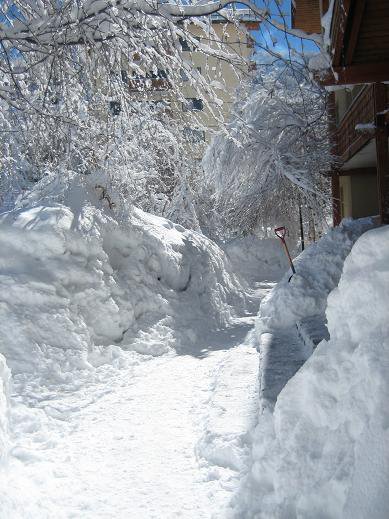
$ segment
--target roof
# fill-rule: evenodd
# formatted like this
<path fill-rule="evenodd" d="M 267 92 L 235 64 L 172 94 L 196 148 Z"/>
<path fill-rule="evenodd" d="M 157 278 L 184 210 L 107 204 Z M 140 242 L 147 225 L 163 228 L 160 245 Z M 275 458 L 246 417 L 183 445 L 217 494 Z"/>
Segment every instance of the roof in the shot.
<path fill-rule="evenodd" d="M 238 20 L 243 23 L 250 23 L 255 22 L 259 23 L 261 21 L 259 17 L 248 8 L 227 8 L 221 10 L 218 12 L 212 14 L 211 17 L 212 22 L 226 22 L 226 18 L 229 22 L 230 20 Z"/>

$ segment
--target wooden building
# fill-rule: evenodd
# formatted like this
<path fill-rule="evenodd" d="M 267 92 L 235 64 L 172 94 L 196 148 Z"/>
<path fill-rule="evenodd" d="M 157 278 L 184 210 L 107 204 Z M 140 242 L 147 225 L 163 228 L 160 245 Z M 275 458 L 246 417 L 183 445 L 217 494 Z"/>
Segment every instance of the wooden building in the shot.
<path fill-rule="evenodd" d="M 331 64 L 327 72 L 320 79 L 321 83 L 330 89 L 329 108 L 331 131 L 334 152 L 339 160 L 338 166 L 331 171 L 334 207 L 334 224 L 338 224 L 343 217 L 350 216 L 356 218 L 366 216 L 379 215 L 382 223 L 389 224 L 389 170 L 388 147 L 389 103 L 389 0 L 335 0 L 331 3 L 326 0 L 294 0 L 292 10 L 292 26 L 309 33 L 316 32 L 324 32 L 328 43 L 327 51 L 331 59 Z M 325 18 L 325 27 L 322 26 Z"/>

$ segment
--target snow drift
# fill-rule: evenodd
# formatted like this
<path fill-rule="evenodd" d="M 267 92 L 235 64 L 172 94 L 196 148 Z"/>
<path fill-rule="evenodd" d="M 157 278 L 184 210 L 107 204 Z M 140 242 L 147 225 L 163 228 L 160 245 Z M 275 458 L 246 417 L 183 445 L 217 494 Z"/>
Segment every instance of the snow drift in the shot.
<path fill-rule="evenodd" d="M 0 354 L 0 467 L 5 457 L 7 452 L 8 442 L 8 407 L 9 403 L 8 390 L 10 373 L 6 365 L 4 357 Z"/>
<path fill-rule="evenodd" d="M 317 242 L 311 245 L 294 260 L 297 274 L 288 282 L 291 272 L 289 271 L 277 285 L 261 303 L 259 327 L 260 332 L 269 331 L 274 328 L 287 328 L 303 318 L 325 313 L 328 293 L 338 285 L 345 259 L 358 237 L 365 231 L 373 226 L 371 219 L 367 218 L 355 221 L 348 219 L 343 220 L 340 226 L 331 229 Z"/>
<path fill-rule="evenodd" d="M 32 193 L 20 201 L 17 208 L 2 215 L 0 223 L 0 285 L 3 296 L 0 308 L 0 349 L 13 373 L 21 382 L 25 373 L 40 376 L 40 384 L 72 384 L 74 369 L 89 369 L 103 362 L 120 362 L 120 349 L 129 349 L 153 355 L 159 355 L 171 349 L 183 351 L 189 345 L 197 347 L 198 336 L 193 331 L 193 323 L 201 318 L 203 331 L 229 325 L 237 307 L 244 313 L 245 296 L 238 279 L 233 275 L 228 261 L 221 249 L 202 235 L 136 209 L 125 212 L 119 221 L 110 210 L 104 210 L 92 183 L 84 185 L 85 179 L 75 178 L 68 184 L 47 179 Z"/>
<path fill-rule="evenodd" d="M 389 321 L 387 312 L 389 301 L 389 229 L 387 226 L 366 232 L 359 238 L 345 262 L 339 286 L 329 295 L 327 313 L 330 340 L 321 342 L 313 354 L 284 388 L 278 397 L 273 414 L 265 410 L 256 429 L 253 453 L 252 481 L 255 497 L 248 517 L 276 519 L 283 518 L 382 519 L 389 517 L 389 499 L 387 491 L 389 476 L 389 416 L 387 404 L 389 396 Z"/>
<path fill-rule="evenodd" d="M 288 269 L 289 265 L 282 247 L 277 238 L 260 238 L 254 235 L 248 235 L 242 238 L 237 238 L 225 244 L 223 248 L 227 254 L 233 266 L 235 271 L 240 273 L 250 282 L 269 280 L 274 281 L 278 281 Z"/>

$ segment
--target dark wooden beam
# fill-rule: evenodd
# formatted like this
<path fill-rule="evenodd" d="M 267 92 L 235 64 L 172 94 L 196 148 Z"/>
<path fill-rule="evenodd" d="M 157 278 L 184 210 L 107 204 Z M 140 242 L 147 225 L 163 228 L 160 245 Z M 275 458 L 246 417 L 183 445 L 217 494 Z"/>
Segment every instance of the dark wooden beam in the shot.
<path fill-rule="evenodd" d="M 357 43 L 362 20 L 364 12 L 366 5 L 366 0 L 356 0 L 353 4 L 351 15 L 351 26 L 348 34 L 346 33 L 345 43 L 347 40 L 346 50 L 344 60 L 346 66 L 351 64 Z"/>
<path fill-rule="evenodd" d="M 382 84 L 380 85 L 375 85 L 375 105 L 376 115 L 375 119 L 376 131 L 376 148 L 377 170 L 377 179 L 378 193 L 379 211 L 381 223 L 385 224 L 389 224 L 389 162 L 388 139 L 388 127 L 385 120 L 385 115 L 383 112 L 387 109 L 386 86 Z"/>
<path fill-rule="evenodd" d="M 339 225 L 341 221 L 341 211 L 340 188 L 338 170 L 333 162 L 331 169 L 327 173 L 331 178 L 332 200 L 332 206 L 333 226 Z M 336 130 L 336 114 L 335 93 L 330 91 L 327 103 L 328 123 L 328 128 L 331 153 L 334 158 L 334 160 L 337 155 Z"/>
<path fill-rule="evenodd" d="M 333 226 L 339 225 L 341 221 L 341 208 L 340 191 L 340 187 L 339 176 L 335 170 L 333 170 L 331 176 L 332 199 L 333 217 Z"/>
<path fill-rule="evenodd" d="M 332 61 L 332 66 L 339 66 L 341 63 L 344 51 L 344 40 L 348 21 L 348 17 L 350 10 L 350 0 L 335 0 L 331 24 L 331 43 L 333 56 Z"/>
<path fill-rule="evenodd" d="M 369 83 L 376 83 L 389 81 L 389 61 L 384 62 L 357 65 L 353 65 L 345 67 L 334 67 L 333 71 L 328 69 L 324 76 L 317 75 L 316 79 L 321 85 L 326 86 L 345 85 Z"/>

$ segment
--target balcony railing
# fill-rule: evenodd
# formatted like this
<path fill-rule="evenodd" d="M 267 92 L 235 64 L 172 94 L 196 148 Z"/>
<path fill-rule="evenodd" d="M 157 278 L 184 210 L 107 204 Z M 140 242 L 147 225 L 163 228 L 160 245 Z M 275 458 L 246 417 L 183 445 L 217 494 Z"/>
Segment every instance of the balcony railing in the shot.
<path fill-rule="evenodd" d="M 167 78 L 162 76 L 153 77 L 149 77 L 139 77 L 127 79 L 128 86 L 131 91 L 165 91 L 171 89 L 171 84 Z"/>
<path fill-rule="evenodd" d="M 374 123 L 375 117 L 375 85 L 371 84 L 364 87 L 359 94 L 353 101 L 337 127 L 336 132 L 336 151 L 342 162 L 346 162 L 372 138 L 371 132 L 356 129 L 357 125 Z"/>
<path fill-rule="evenodd" d="M 343 0 L 334 0 L 332 15 L 331 29 L 330 32 L 331 50 L 331 54 L 333 58 L 333 61 L 337 62 L 339 61 L 339 57 L 338 53 L 340 52 L 342 46 L 341 41 L 343 38 L 348 11 L 345 7 Z M 336 63 L 337 66 L 340 63 Z"/>

